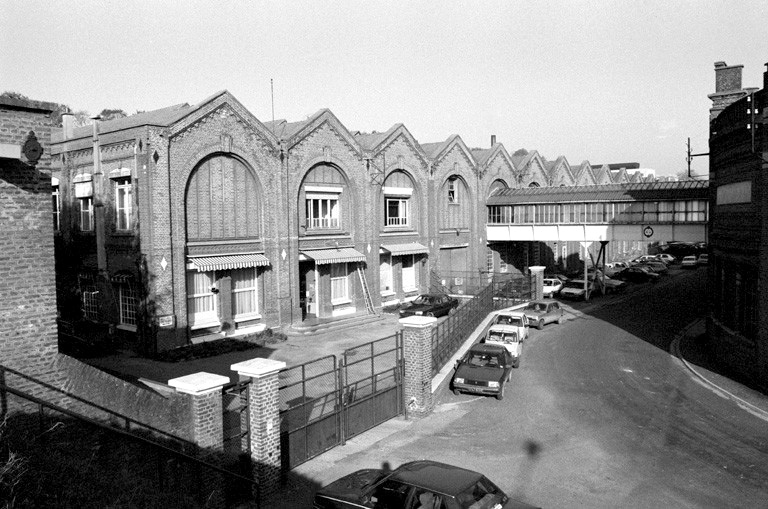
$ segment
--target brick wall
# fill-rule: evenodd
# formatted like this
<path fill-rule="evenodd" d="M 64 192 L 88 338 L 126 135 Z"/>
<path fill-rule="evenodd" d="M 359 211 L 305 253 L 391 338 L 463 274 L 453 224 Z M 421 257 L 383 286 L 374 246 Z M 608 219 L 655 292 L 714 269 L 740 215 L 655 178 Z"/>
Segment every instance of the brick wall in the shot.
<path fill-rule="evenodd" d="M 0 100 L 0 143 L 23 145 L 30 130 L 34 132 L 44 151 L 36 167 L 29 164 L 23 152 L 20 160 L 0 159 L 0 230 L 2 234 L 2 248 L 0 252 L 0 278 L 3 296 L 0 303 L 0 362 L 6 366 L 24 371 L 34 376 L 50 378 L 50 371 L 58 352 L 57 341 L 55 283 L 50 174 L 50 145 L 52 104 L 33 101 Z"/>

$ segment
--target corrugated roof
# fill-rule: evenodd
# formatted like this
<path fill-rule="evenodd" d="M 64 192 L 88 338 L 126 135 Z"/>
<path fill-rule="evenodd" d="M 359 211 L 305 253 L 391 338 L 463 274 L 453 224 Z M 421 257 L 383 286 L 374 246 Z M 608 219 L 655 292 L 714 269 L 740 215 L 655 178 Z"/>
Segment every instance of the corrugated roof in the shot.
<path fill-rule="evenodd" d="M 315 261 L 316 265 L 351 262 L 358 262 L 365 261 L 366 259 L 365 255 L 352 248 L 346 247 L 341 248 L 337 248 L 313 250 L 302 250 L 301 253 L 305 256 Z"/>
<path fill-rule="evenodd" d="M 381 245 L 382 248 L 390 252 L 394 256 L 414 254 L 421 254 L 428 253 L 428 248 L 418 243 L 393 244 Z"/>
<path fill-rule="evenodd" d="M 269 260 L 262 254 L 254 253 L 248 254 L 226 255 L 198 257 L 190 257 L 189 261 L 194 265 L 198 272 L 256 267 L 270 265 Z"/>
<path fill-rule="evenodd" d="M 528 188 L 516 189 L 503 189 L 486 200 L 486 205 L 501 205 L 523 203 L 555 203 L 609 201 L 683 200 L 688 199 L 708 199 L 708 182 L 700 181 L 674 181 L 676 182 L 631 183 L 588 186 Z"/>

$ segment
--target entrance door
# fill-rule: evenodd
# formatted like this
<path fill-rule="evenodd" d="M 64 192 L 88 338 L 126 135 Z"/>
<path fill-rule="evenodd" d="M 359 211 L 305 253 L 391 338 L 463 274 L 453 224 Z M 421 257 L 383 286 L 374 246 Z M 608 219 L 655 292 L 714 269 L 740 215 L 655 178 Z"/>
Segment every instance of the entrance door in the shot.
<path fill-rule="evenodd" d="M 299 263 L 300 301 L 300 305 L 302 313 L 302 320 L 312 317 L 317 317 L 318 309 L 316 282 L 316 273 L 314 261 L 303 261 Z"/>

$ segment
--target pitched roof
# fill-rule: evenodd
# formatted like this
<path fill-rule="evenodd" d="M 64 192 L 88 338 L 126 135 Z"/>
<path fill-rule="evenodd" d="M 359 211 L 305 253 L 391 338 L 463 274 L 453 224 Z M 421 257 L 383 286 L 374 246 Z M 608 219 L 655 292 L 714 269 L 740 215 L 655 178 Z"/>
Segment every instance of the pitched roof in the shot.
<path fill-rule="evenodd" d="M 565 187 L 543 187 L 537 188 L 503 189 L 486 199 L 486 205 L 504 205 L 522 203 L 553 203 L 611 201 L 673 200 L 702 199 L 708 198 L 708 181 L 674 181 L 673 182 L 631 183 Z"/>
<path fill-rule="evenodd" d="M 492 148 L 488 149 L 472 148 L 470 150 L 473 156 L 478 163 L 479 164 L 484 164 L 495 150 Z"/>
<path fill-rule="evenodd" d="M 439 142 L 435 143 L 424 143 L 420 145 L 422 149 L 428 157 L 433 158 L 438 154 L 441 149 L 445 144 L 445 142 Z"/>
<path fill-rule="evenodd" d="M 371 150 L 377 147 L 398 128 L 399 128 L 401 124 L 396 124 L 385 132 L 373 132 L 369 133 L 361 132 L 356 132 L 354 135 L 360 145 L 367 150 Z"/>

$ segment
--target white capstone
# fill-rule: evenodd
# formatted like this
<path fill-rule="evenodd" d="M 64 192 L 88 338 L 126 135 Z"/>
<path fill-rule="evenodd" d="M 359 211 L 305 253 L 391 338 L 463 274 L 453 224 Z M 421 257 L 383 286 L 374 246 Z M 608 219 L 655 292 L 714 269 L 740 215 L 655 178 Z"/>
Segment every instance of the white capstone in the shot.
<path fill-rule="evenodd" d="M 200 372 L 172 379 L 168 381 L 168 385 L 175 388 L 179 392 L 195 395 L 203 395 L 220 389 L 230 381 L 228 377 L 216 374 L 204 372 Z"/>
<path fill-rule="evenodd" d="M 282 361 L 278 361 L 264 358 L 255 358 L 253 359 L 241 362 L 231 365 L 231 369 L 242 376 L 257 377 L 261 377 L 278 371 L 286 367 L 286 363 Z"/>
<path fill-rule="evenodd" d="M 429 327 L 437 323 L 437 318 L 433 317 L 421 316 L 410 316 L 403 318 L 399 319 L 399 323 L 403 326 L 414 328 L 424 328 Z"/>

